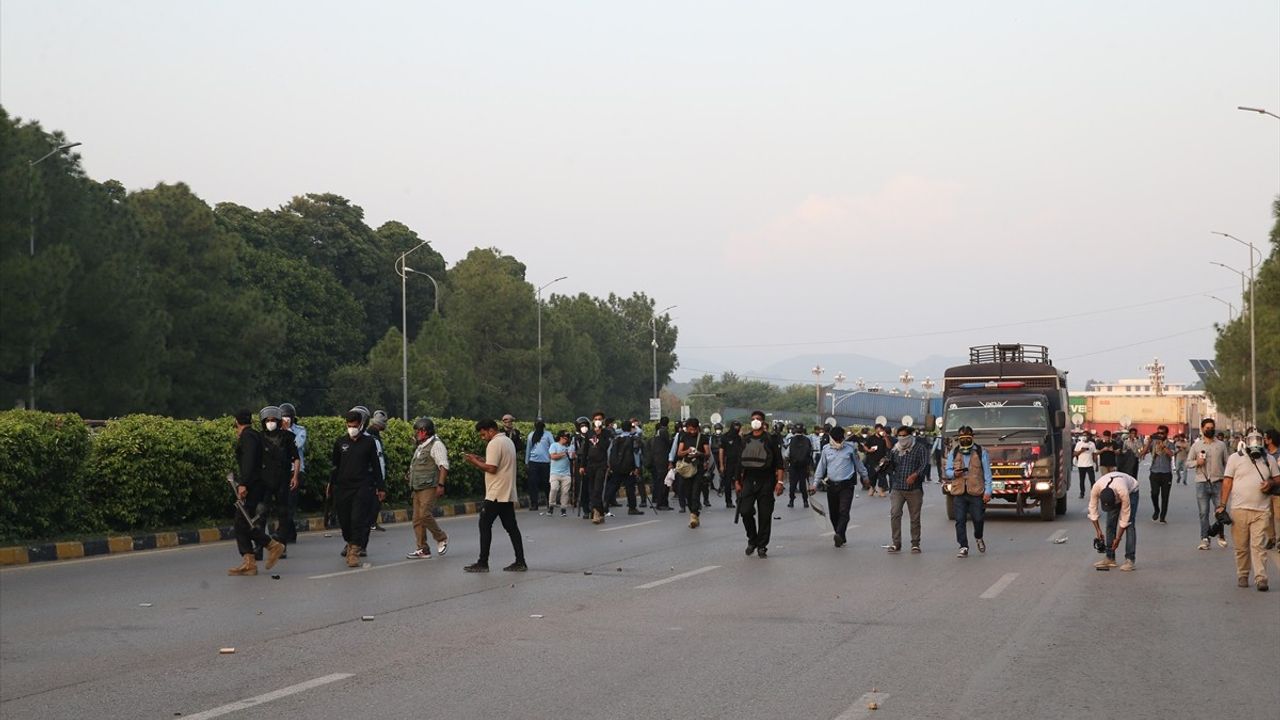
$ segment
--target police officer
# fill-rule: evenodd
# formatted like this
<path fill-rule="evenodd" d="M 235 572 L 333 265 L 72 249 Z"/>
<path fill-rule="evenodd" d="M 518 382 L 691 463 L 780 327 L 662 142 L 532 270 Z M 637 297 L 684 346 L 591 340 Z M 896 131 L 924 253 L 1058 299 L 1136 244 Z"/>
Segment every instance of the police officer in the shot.
<path fill-rule="evenodd" d="M 727 508 L 734 508 L 734 488 L 741 469 L 740 463 L 743 441 L 741 434 L 742 424 L 736 420 L 731 422 L 727 432 L 720 440 L 718 456 L 719 465 L 722 476 L 722 484 Z"/>
<path fill-rule="evenodd" d="M 748 539 L 746 553 L 749 557 L 754 552 L 761 558 L 767 557 L 767 548 L 771 533 L 772 513 L 776 497 L 782 494 L 784 487 L 784 464 L 780 442 L 766 431 L 765 414 L 757 409 L 751 413 L 750 432 L 743 436 L 743 448 L 740 458 L 740 469 L 735 485 L 739 498 L 738 507 Z M 757 511 L 759 515 L 758 525 L 755 516 Z"/>
<path fill-rule="evenodd" d="M 277 520 L 275 538 L 286 544 L 291 537 L 297 537 L 290 508 L 290 494 L 298 488 L 300 463 L 297 451 L 296 436 L 282 425 L 280 407 L 269 406 L 260 410 L 260 418 L 263 424 L 262 439 L 262 471 L 263 491 L 257 509 L 265 518 L 269 506 Z"/>
<path fill-rule="evenodd" d="M 261 515 L 256 515 L 252 524 L 246 516 L 246 512 L 253 512 L 261 501 L 264 491 L 262 479 L 262 436 L 252 428 L 252 414 L 246 409 L 237 412 L 235 418 L 237 437 L 235 452 L 237 462 L 236 485 L 237 498 L 245 512 L 237 513 L 234 524 L 234 532 L 237 543 L 237 549 L 242 558 L 242 564 L 227 571 L 230 576 L 253 576 L 258 574 L 254 544 L 266 548 L 268 570 L 272 568 L 285 551 L 284 544 L 269 537 L 261 525 Z"/>
<path fill-rule="evenodd" d="M 360 553 L 366 549 L 370 530 L 369 517 L 375 498 L 380 501 L 385 498 L 385 483 L 379 451 L 374 438 L 362 431 L 363 416 L 356 410 L 346 413 L 346 432 L 336 440 L 331 457 L 332 468 L 330 482 L 333 487 L 335 509 L 346 545 L 344 553 L 348 567 L 358 567 Z"/>

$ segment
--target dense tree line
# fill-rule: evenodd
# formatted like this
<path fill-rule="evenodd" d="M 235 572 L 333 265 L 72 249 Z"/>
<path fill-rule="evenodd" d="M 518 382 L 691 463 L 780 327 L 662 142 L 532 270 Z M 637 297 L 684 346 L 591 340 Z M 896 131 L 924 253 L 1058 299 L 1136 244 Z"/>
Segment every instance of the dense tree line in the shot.
<path fill-rule="evenodd" d="M 103 418 L 141 411 L 183 418 L 220 416 L 237 407 L 292 400 L 303 414 L 339 413 L 357 403 L 401 413 L 401 311 L 396 259 L 423 239 L 399 221 L 368 227 L 361 208 L 337 194 L 301 194 L 277 209 L 254 210 L 227 202 L 211 206 L 181 182 L 131 192 L 115 181 L 98 182 L 84 175 L 77 154 L 56 152 L 35 166 L 30 165 L 67 139 L 0 110 L 0 360 L 0 388 L 5 405 L 28 396 L 28 364 L 36 362 L 35 407 Z M 465 417 L 491 416 L 508 411 L 531 418 L 537 406 L 536 294 L 521 262 L 495 249 L 475 249 L 453 265 L 427 245 L 414 251 L 409 266 L 436 280 L 408 275 L 410 413 Z M 617 414 L 646 412 L 652 383 L 651 324 L 654 303 L 642 291 L 626 296 L 553 295 L 543 298 L 544 415 L 560 420 L 604 406 Z M 656 319 L 659 383 L 665 382 L 675 367 L 676 328 L 666 316 Z"/>
<path fill-rule="evenodd" d="M 1273 201 L 1272 212 L 1275 221 L 1267 243 L 1253 242 L 1262 255 L 1262 262 L 1257 271 L 1254 293 L 1256 308 L 1251 307 L 1247 289 L 1238 305 L 1244 310 L 1232 321 L 1220 327 L 1215 347 L 1218 375 L 1206 382 L 1206 388 L 1221 409 L 1239 417 L 1249 417 L 1251 403 L 1249 314 L 1256 310 L 1255 324 L 1257 376 L 1257 404 L 1258 424 L 1262 427 L 1280 427 L 1280 196 Z"/>

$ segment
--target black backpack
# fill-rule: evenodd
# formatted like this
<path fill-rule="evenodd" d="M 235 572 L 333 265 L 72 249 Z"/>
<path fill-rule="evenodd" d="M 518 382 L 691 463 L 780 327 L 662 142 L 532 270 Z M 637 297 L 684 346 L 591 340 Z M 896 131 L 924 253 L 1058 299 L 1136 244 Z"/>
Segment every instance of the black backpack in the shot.
<path fill-rule="evenodd" d="M 788 448 L 788 459 L 791 464 L 796 465 L 807 465 L 811 460 L 811 445 L 808 437 L 802 434 L 797 434 L 792 436 Z"/>
<path fill-rule="evenodd" d="M 636 467 L 634 453 L 635 447 L 634 438 L 628 435 L 624 436 L 620 435 L 614 438 L 610 449 L 609 460 L 610 471 L 617 473 L 631 473 Z"/>

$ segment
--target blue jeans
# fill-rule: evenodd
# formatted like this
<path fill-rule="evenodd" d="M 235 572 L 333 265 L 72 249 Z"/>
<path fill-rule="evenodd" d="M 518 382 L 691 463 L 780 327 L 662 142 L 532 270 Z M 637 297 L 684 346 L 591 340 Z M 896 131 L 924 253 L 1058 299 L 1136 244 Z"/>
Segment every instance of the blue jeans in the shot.
<path fill-rule="evenodd" d="M 1129 495 L 1130 505 L 1130 523 L 1125 532 L 1125 551 L 1124 555 L 1126 559 L 1132 561 L 1136 561 L 1136 530 L 1138 523 L 1138 492 L 1134 491 Z M 1107 546 L 1106 557 L 1111 560 L 1115 560 L 1115 551 L 1110 548 L 1118 531 L 1119 521 L 1121 510 L 1117 508 L 1116 510 L 1107 512 L 1106 539 Z"/>
<path fill-rule="evenodd" d="M 1221 485 L 1220 481 L 1216 482 L 1196 482 L 1196 495 L 1200 526 L 1200 537 L 1204 539 L 1209 537 L 1209 527 L 1212 522 L 1214 512 L 1219 502 Z"/>
<path fill-rule="evenodd" d="M 968 548 L 968 543 L 966 521 L 971 517 L 973 521 L 975 539 L 983 539 L 985 508 L 982 496 L 975 496 L 964 494 L 954 496 L 953 502 L 957 543 L 960 547 Z"/>

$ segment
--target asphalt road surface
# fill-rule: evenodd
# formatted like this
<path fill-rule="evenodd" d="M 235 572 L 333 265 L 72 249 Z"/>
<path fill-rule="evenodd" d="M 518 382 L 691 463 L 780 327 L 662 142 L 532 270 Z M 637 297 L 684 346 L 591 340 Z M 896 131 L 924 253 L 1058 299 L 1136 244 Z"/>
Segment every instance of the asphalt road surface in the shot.
<path fill-rule="evenodd" d="M 407 524 L 372 537 L 367 567 L 349 571 L 340 557 L 340 535 L 305 534 L 275 570 L 250 579 L 225 576 L 239 558 L 230 543 L 23 567 L 0 571 L 0 718 L 24 718 L 814 718 L 1276 718 L 1280 704 L 1280 593 L 1236 588 L 1231 548 L 1199 551 L 1193 487 L 1175 485 L 1169 525 L 1153 524 L 1144 486 L 1138 523 L 1138 572 L 1095 572 L 1090 528 L 1073 490 L 1068 516 L 1051 523 L 994 511 L 987 516 L 988 552 L 957 560 L 954 532 L 936 484 L 927 485 L 922 554 L 887 555 L 889 500 L 857 498 L 847 547 L 834 549 L 826 520 L 780 502 L 768 559 L 744 556 L 744 533 L 723 505 L 705 512 L 701 529 L 687 529 L 687 514 L 619 516 L 598 527 L 582 520 L 519 512 L 530 572 L 500 572 L 512 558 L 509 540 L 496 525 L 490 575 L 466 575 L 461 568 L 476 559 L 479 538 L 474 516 L 444 520 L 451 546 L 447 558 L 405 560 L 414 543 Z M 1272 552 L 1271 582 L 1280 583 Z"/>

